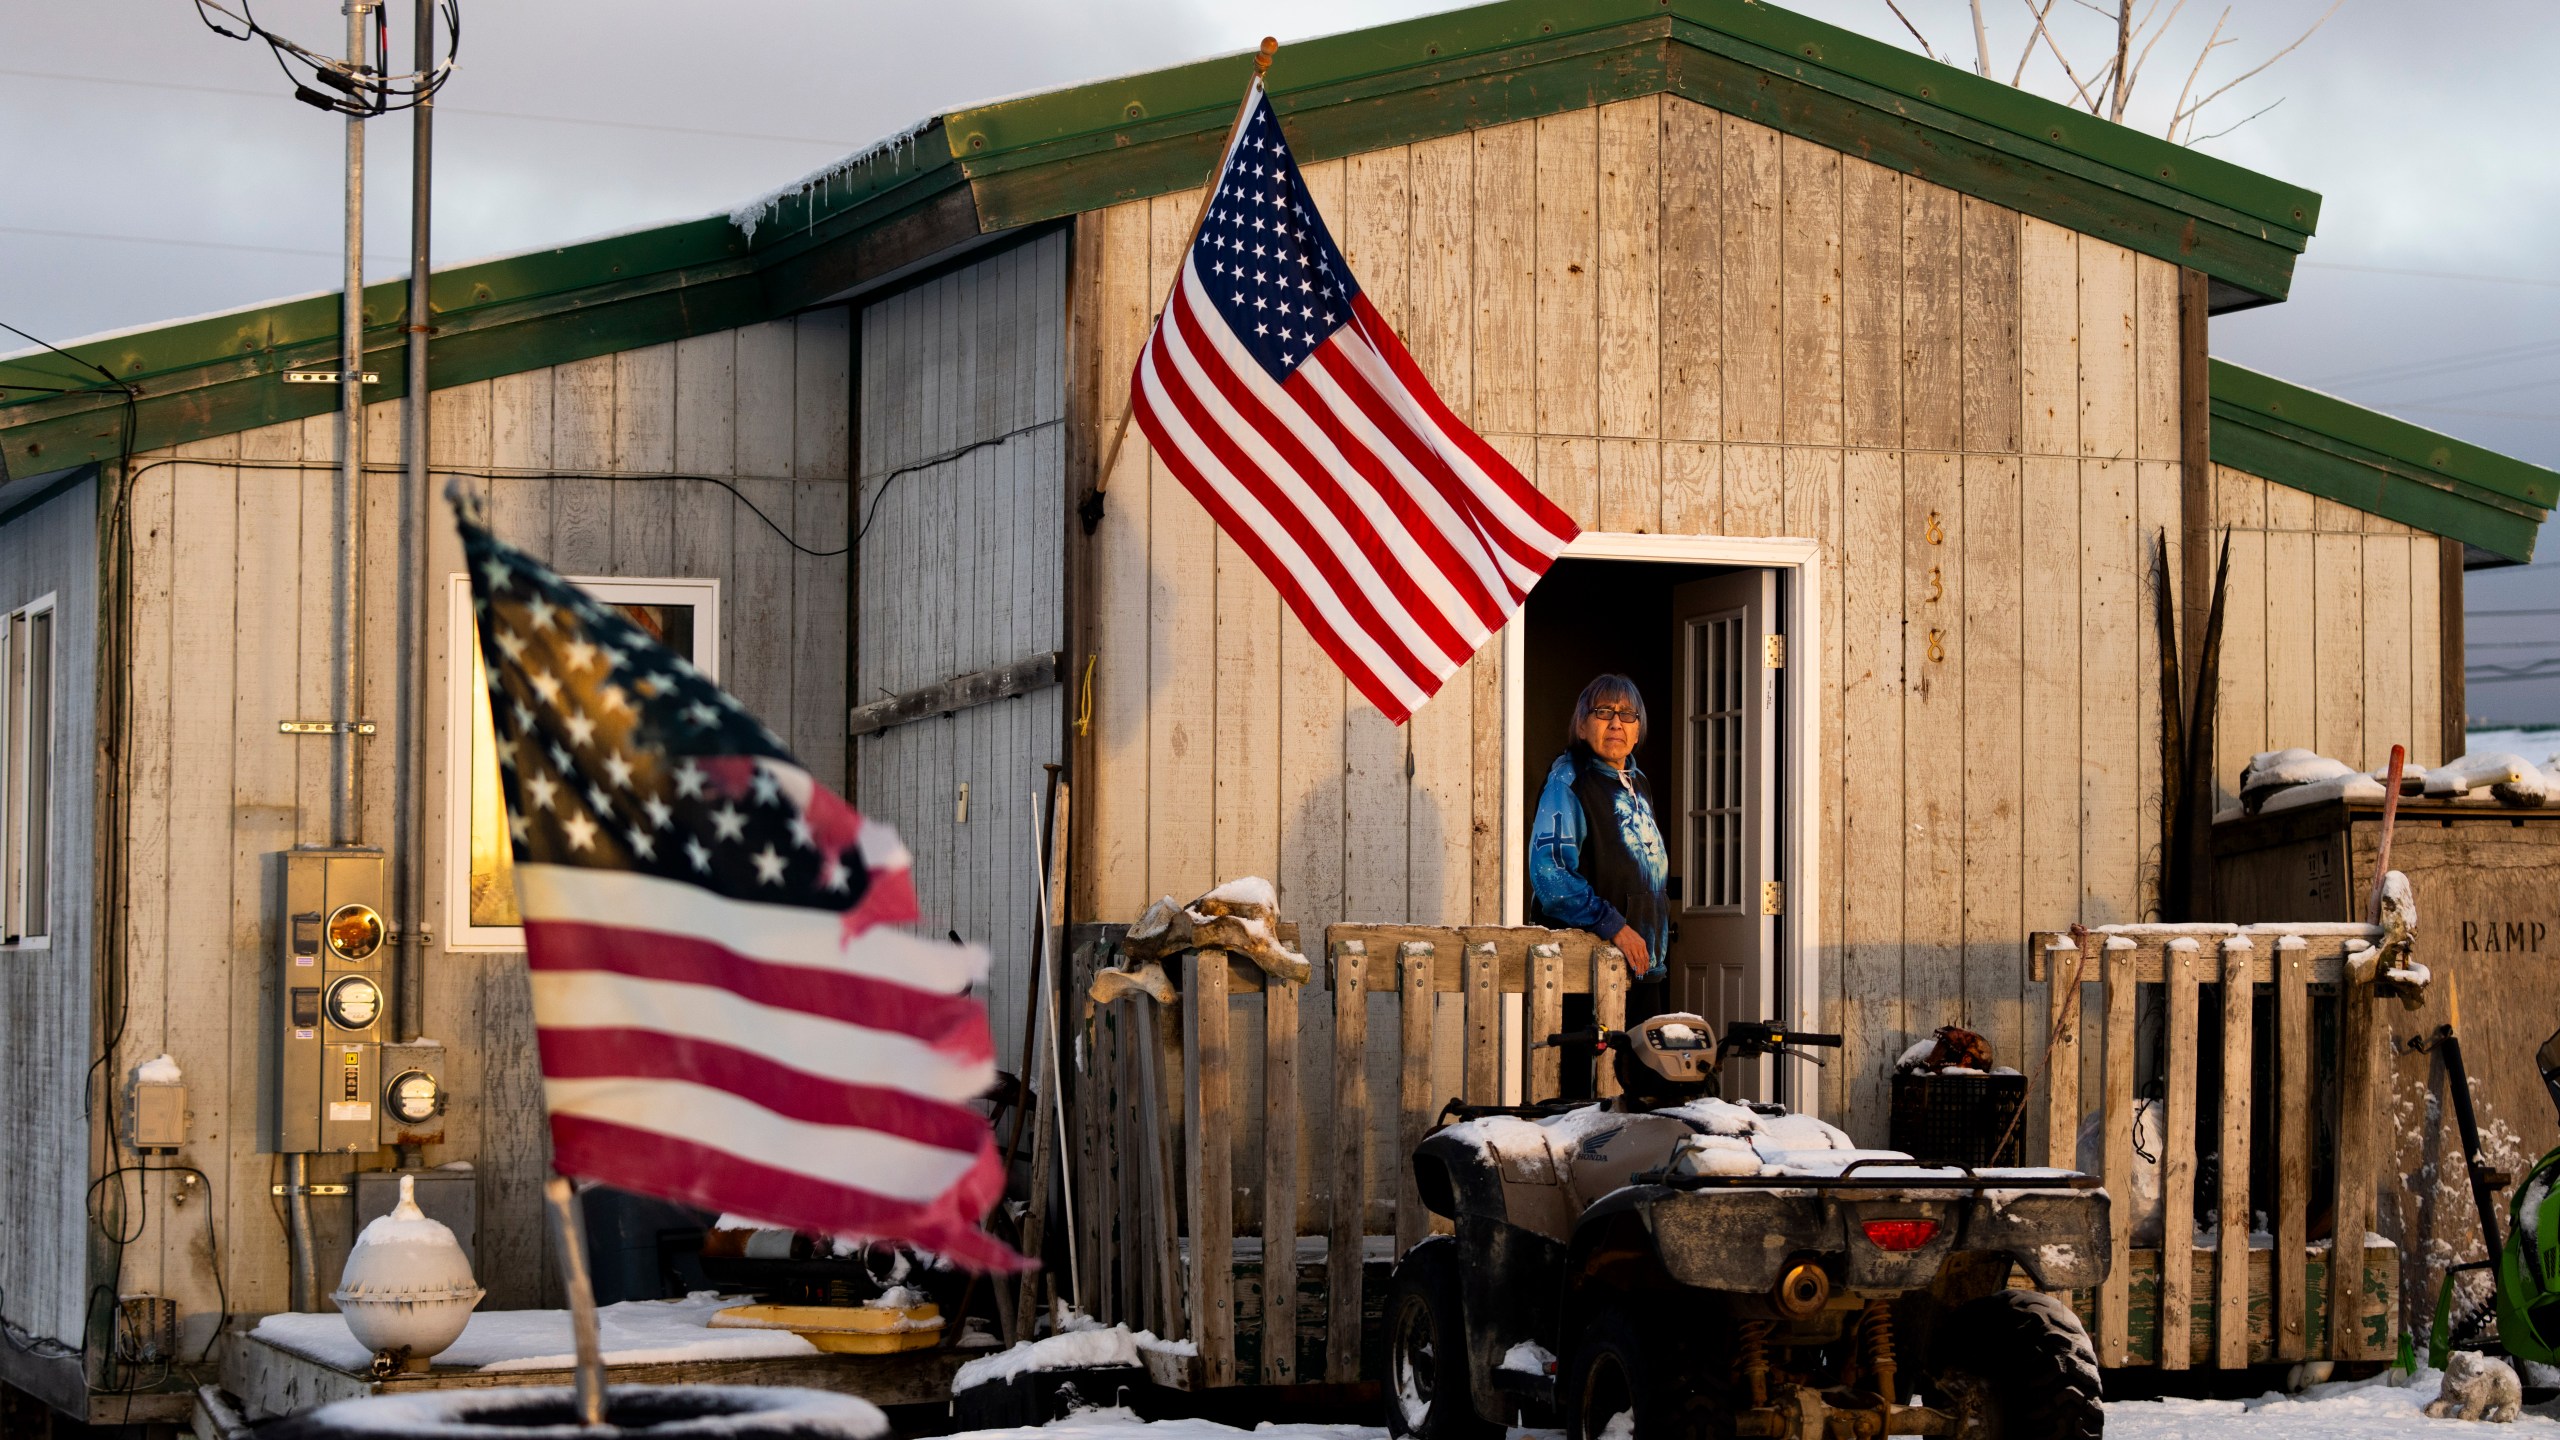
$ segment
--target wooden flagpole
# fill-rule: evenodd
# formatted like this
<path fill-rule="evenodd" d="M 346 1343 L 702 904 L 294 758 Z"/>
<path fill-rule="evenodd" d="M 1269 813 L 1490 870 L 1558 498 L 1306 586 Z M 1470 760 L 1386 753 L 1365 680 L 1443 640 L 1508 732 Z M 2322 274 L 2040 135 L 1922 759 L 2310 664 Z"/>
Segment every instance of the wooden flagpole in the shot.
<path fill-rule="evenodd" d="M 605 1371 L 601 1360 L 599 1326 L 588 1267 L 582 1220 L 572 1181 L 556 1174 L 546 1181 L 545 1192 L 559 1249 L 559 1262 L 570 1308 L 575 1352 L 574 1397 L 580 1423 L 587 1427 L 603 1427 L 607 1418 Z"/>
<path fill-rule="evenodd" d="M 1179 254 L 1187 256 L 1216 197 L 1216 184 L 1258 97 L 1263 91 L 1264 81 L 1279 45 L 1275 37 L 1265 36 L 1255 56 L 1253 76 L 1209 178 L 1209 187 L 1204 193 Z M 1088 533 L 1100 517 L 1100 499 L 1107 487 L 1132 419 L 1135 404 L 1125 404 L 1087 503 L 1086 521 Z M 1153 316 L 1150 328 L 1159 320 L 1179 279 L 1179 269 Z"/>

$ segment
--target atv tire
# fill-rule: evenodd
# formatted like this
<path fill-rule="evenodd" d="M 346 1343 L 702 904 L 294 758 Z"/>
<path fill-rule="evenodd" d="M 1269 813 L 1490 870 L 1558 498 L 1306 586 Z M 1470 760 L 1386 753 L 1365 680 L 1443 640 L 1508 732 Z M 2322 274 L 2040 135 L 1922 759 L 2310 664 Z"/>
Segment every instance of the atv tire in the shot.
<path fill-rule="evenodd" d="M 1992 1440 L 2098 1440 L 2105 1430 L 2096 1353 L 2076 1314 L 2056 1296 L 2011 1288 L 1964 1304 L 1939 1320 L 1934 1372 L 1953 1381 L 1930 1386 L 1932 1401 L 1944 1403 L 1969 1388 L 1987 1393 L 1987 1431 Z"/>
<path fill-rule="evenodd" d="M 1383 1388 L 1389 1434 L 1419 1440 L 1501 1440 L 1506 1427 L 1481 1419 L 1474 1405 L 1454 1240 L 1436 1236 L 1415 1245 L 1395 1268 L 1386 1307 L 1388 1373 Z"/>
<path fill-rule="evenodd" d="M 1641 1325 L 1624 1309 L 1613 1306 L 1597 1314 L 1572 1352 L 1560 1376 L 1559 1397 L 1568 1440 L 1603 1440 L 1617 1416 L 1629 1416 L 1634 1440 L 1727 1440 L 1733 1433 L 1725 1388 L 1712 1379 L 1712 1362 L 1701 1356 L 1695 1364 L 1684 1363 L 1675 1339 L 1656 1328 Z"/>

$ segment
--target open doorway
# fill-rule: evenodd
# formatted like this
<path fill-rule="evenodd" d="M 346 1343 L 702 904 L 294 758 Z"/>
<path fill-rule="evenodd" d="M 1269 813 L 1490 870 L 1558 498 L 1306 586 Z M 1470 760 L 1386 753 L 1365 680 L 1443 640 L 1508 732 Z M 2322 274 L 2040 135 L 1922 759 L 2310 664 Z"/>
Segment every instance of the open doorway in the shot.
<path fill-rule="evenodd" d="M 1555 565 L 1528 599 L 1519 628 L 1513 791 L 1518 796 L 1510 852 L 1525 857 L 1539 793 L 1570 739 L 1575 699 L 1594 675 L 1627 675 L 1643 697 L 1648 719 L 1630 763 L 1645 775 L 1667 854 L 1670 912 L 1663 1008 L 1701 1013 L 1718 1033 L 1732 1020 L 1778 1019 L 1800 1025 L 1794 992 L 1810 978 L 1794 974 L 1784 901 L 1791 869 L 1792 756 L 1799 750 L 1783 664 L 1790 568 L 1682 559 L 1567 556 Z M 1763 1070 L 1728 1083 L 1727 1095 L 1770 1099 L 1776 1077 Z M 1523 884 L 1521 917 L 1537 920 L 1536 902 Z"/>

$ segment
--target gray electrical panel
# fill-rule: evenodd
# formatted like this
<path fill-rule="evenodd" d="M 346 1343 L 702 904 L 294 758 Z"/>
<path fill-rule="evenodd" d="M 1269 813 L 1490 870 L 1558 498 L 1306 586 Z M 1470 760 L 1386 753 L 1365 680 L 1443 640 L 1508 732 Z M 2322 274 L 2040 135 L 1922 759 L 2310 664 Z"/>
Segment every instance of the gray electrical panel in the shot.
<path fill-rule="evenodd" d="M 390 943 L 384 857 L 377 849 L 299 849 L 282 853 L 282 913 L 275 937 L 280 1013 L 276 1151 L 281 1153 L 372 1152 L 381 1146 L 382 1044 L 390 1036 Z"/>

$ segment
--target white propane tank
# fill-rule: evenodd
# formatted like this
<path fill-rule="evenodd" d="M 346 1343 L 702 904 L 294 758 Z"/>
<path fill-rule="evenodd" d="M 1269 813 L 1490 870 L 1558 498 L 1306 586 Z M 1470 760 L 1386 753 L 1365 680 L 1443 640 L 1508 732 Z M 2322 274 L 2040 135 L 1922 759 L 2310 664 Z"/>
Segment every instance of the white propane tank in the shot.
<path fill-rule="evenodd" d="M 402 1175 L 399 1202 L 390 1212 L 370 1222 L 352 1247 L 343 1270 L 341 1287 L 332 1295 L 356 1341 L 377 1355 L 376 1370 L 395 1368 L 384 1361 L 395 1358 L 398 1368 L 425 1371 L 429 1359 L 454 1344 L 484 1292 L 476 1283 L 467 1258 L 449 1227 L 425 1215 L 415 1202 L 413 1177 Z"/>

